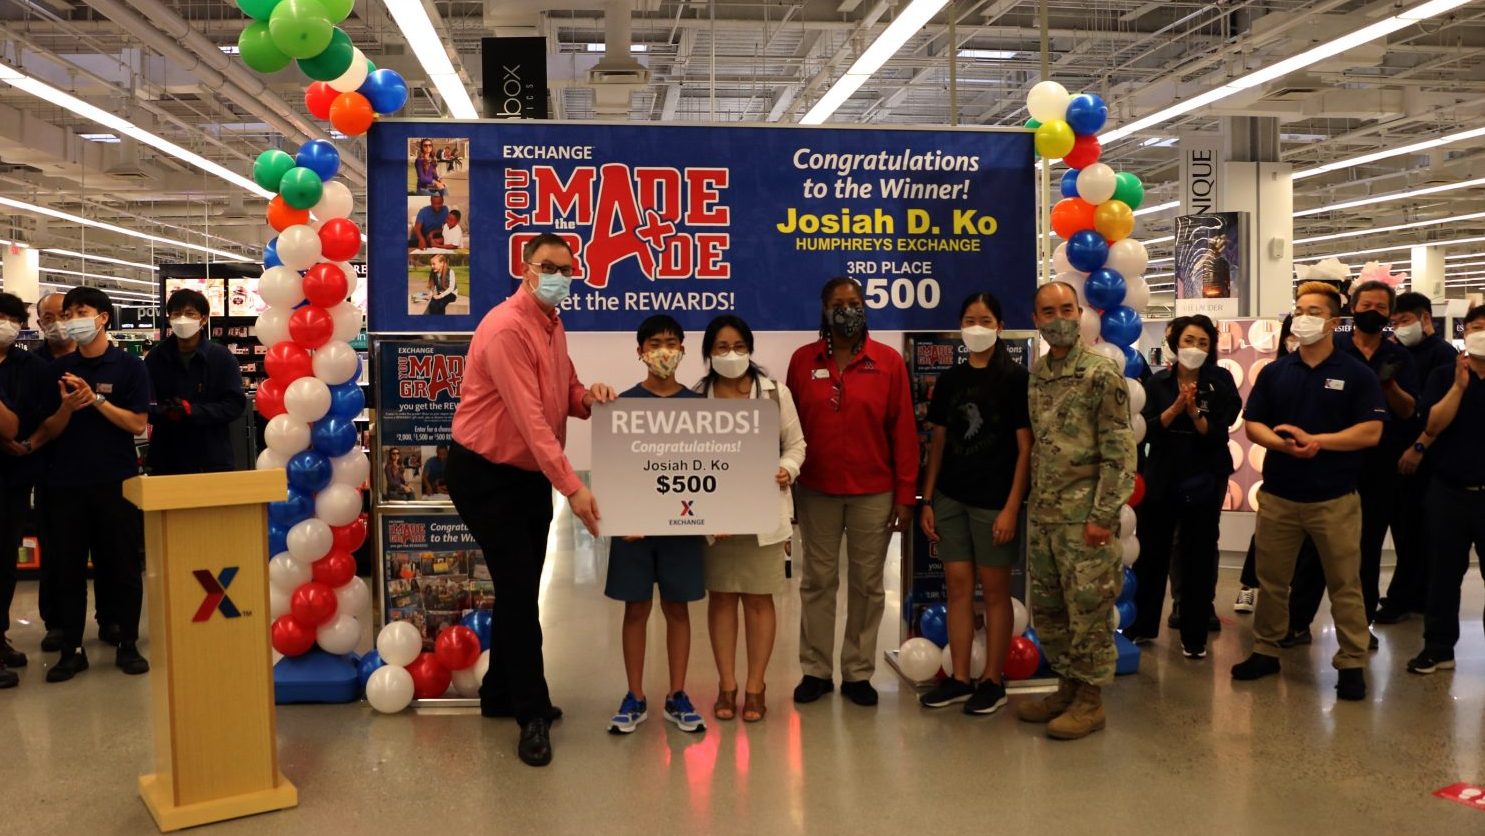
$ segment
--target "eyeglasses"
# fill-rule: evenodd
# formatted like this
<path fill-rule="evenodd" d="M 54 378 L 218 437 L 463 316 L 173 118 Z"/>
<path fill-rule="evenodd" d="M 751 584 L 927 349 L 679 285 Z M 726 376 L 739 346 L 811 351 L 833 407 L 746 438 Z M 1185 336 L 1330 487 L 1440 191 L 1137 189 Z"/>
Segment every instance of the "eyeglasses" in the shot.
<path fill-rule="evenodd" d="M 539 272 L 546 273 L 558 273 L 565 277 L 572 277 L 575 268 L 571 265 L 556 265 L 546 261 L 538 263 L 534 262 L 525 262 L 530 266 L 537 268 Z"/>

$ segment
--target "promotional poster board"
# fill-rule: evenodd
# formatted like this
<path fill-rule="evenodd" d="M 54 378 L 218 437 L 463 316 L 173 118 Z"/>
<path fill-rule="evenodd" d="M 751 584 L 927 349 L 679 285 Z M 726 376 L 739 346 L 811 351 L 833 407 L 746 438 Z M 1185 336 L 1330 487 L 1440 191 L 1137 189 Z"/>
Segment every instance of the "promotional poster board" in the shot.
<path fill-rule="evenodd" d="M 1174 253 L 1175 311 L 1177 316 L 1204 314 L 1215 320 L 1240 315 L 1243 290 L 1247 285 L 1247 266 L 1244 261 L 1247 220 L 1246 213 L 1221 212 L 1208 214 L 1187 215 L 1176 218 Z"/>
<path fill-rule="evenodd" d="M 381 340 L 377 341 L 377 432 L 378 446 L 376 482 L 381 502 L 448 501 L 443 467 L 452 437 L 453 414 L 460 395 L 468 341 Z"/>
<path fill-rule="evenodd" d="M 378 569 L 382 581 L 381 614 L 382 624 L 407 620 L 420 630 L 426 651 L 433 651 L 434 641 L 440 629 L 457 624 L 471 610 L 492 608 L 494 597 L 493 584 L 479 547 L 461 519 L 452 511 L 421 508 L 403 511 L 383 510 L 379 515 L 377 531 L 381 559 Z"/>
<path fill-rule="evenodd" d="M 942 327 L 953 306 L 973 290 L 991 289 L 1004 300 L 1010 327 L 1030 327 L 1030 299 L 1037 275 L 1032 133 L 1019 129 L 868 129 L 531 122 L 424 122 L 381 120 L 368 135 L 370 258 L 379 285 L 371 300 L 370 330 L 382 333 L 469 333 L 485 312 L 508 296 L 525 270 L 521 247 L 538 233 L 558 233 L 571 244 L 575 256 L 572 292 L 561 308 L 568 331 L 629 331 L 647 315 L 664 311 L 698 332 L 719 313 L 739 314 L 757 331 L 813 331 L 818 325 L 817 288 L 828 277 L 849 275 L 862 281 L 875 330 L 886 331 Z"/>

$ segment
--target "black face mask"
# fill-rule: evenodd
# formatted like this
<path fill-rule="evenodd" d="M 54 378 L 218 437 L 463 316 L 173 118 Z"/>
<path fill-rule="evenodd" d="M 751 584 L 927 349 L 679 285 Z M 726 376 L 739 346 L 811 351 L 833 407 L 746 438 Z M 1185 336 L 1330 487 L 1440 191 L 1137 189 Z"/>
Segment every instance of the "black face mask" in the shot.
<path fill-rule="evenodd" d="M 1369 310 L 1354 314 L 1355 327 L 1363 333 L 1372 334 L 1380 333 L 1389 321 L 1388 316 L 1376 310 Z"/>

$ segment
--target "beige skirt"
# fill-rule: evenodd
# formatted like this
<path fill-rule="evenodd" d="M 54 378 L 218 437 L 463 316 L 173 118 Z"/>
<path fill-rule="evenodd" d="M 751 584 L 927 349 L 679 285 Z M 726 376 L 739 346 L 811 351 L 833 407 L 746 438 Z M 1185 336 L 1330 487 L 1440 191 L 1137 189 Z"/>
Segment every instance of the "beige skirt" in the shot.
<path fill-rule="evenodd" d="M 775 594 L 783 591 L 786 583 L 784 542 L 761 547 L 756 536 L 744 535 L 717 541 L 704 549 L 704 579 L 706 589 L 714 592 L 753 594 Z"/>

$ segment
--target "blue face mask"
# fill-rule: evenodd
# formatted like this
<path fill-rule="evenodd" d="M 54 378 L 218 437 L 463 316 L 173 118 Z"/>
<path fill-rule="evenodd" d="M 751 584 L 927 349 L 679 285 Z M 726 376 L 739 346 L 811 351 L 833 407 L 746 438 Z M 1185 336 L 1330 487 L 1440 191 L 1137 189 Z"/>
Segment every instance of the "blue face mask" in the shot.
<path fill-rule="evenodd" d="M 559 273 L 548 273 L 538 272 L 538 286 L 534 292 L 537 299 L 549 306 L 556 307 L 569 295 L 572 279 Z"/>
<path fill-rule="evenodd" d="M 61 323 L 64 332 L 73 340 L 81 346 L 92 342 L 99 330 L 94 317 L 78 317 Z"/>

